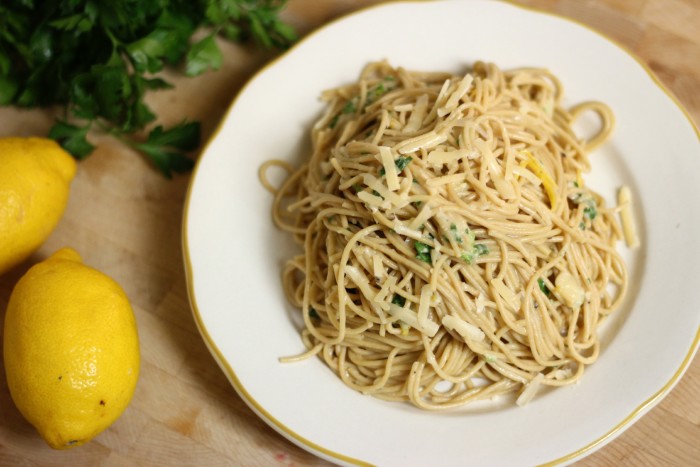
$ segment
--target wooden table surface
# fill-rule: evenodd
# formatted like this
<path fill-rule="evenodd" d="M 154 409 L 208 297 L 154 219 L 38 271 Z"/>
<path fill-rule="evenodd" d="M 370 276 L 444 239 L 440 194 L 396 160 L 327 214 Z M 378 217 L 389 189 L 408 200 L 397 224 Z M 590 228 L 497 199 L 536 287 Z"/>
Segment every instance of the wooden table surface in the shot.
<path fill-rule="evenodd" d="M 123 286 L 132 302 L 138 322 L 142 354 L 142 371 L 134 399 L 121 418 L 113 426 L 86 445 L 66 452 L 50 450 L 12 404 L 4 377 L 0 376 L 0 466 L 31 465 L 328 465 L 284 439 L 258 418 L 238 396 L 209 353 L 196 328 L 189 306 L 181 248 L 181 218 L 189 174 L 166 181 L 130 149 L 109 139 L 96 138 L 100 148 L 80 165 L 65 216 L 45 245 L 26 264 L 0 278 L 0 324 L 13 286 L 29 265 L 65 245 L 77 248 L 88 264 L 109 274 Z M 700 0 L 515 0 L 520 3 L 574 18 L 611 36 L 637 54 L 686 107 L 697 125 L 700 121 Z M 696 358 L 676 388 L 657 406 L 613 442 L 577 463 L 582 466 L 636 465 L 700 465 L 700 358 Z M 175 89 L 152 95 L 149 101 L 167 125 L 186 118 L 202 120 L 205 137 L 213 132 L 235 94 L 254 72 L 276 55 L 253 47 L 223 44 L 226 59 L 222 70 L 193 79 L 174 77 Z M 283 16 L 303 35 L 337 17 L 378 1 L 374 0 L 291 0 Z M 0 108 L 0 135 L 45 135 L 53 120 L 49 111 L 24 111 Z"/>

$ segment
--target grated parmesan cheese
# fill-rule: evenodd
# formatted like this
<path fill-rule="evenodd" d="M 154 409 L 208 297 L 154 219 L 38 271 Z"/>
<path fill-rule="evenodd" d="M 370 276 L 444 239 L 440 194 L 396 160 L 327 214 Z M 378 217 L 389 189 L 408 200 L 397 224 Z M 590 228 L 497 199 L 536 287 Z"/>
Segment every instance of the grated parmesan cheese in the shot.
<path fill-rule="evenodd" d="M 346 265 L 345 268 L 347 275 L 355 284 L 360 290 L 364 296 L 371 300 L 375 299 L 376 292 L 369 284 L 365 275 L 361 273 L 357 267 L 349 265 Z"/>
<path fill-rule="evenodd" d="M 397 146 L 399 154 L 407 154 L 423 149 L 429 149 L 438 145 L 446 141 L 448 136 L 446 131 L 438 133 L 431 131 L 424 134 L 404 141 L 399 145 Z"/>
<path fill-rule="evenodd" d="M 481 342 L 485 340 L 485 335 L 483 331 L 477 327 L 455 316 L 447 315 L 441 318 L 442 324 L 449 330 L 453 330 L 459 334 L 466 342 L 469 341 Z"/>
<path fill-rule="evenodd" d="M 393 110 L 397 112 L 404 112 L 413 110 L 414 106 L 412 103 L 408 103 L 404 104 L 394 105 Z"/>
<path fill-rule="evenodd" d="M 427 95 L 423 94 L 418 98 L 411 114 L 408 121 L 403 130 L 403 131 L 407 133 L 414 132 L 420 129 L 427 113 L 428 99 Z"/>
<path fill-rule="evenodd" d="M 525 405 L 531 401 L 534 397 L 538 391 L 544 378 L 544 374 L 538 372 L 535 377 L 526 384 L 523 390 L 517 399 L 516 404 L 521 407 Z"/>
<path fill-rule="evenodd" d="M 381 180 L 370 174 L 365 173 L 363 176 L 363 180 L 364 184 L 375 191 L 379 194 L 379 199 L 383 202 L 378 206 L 387 209 L 394 207 L 400 207 L 408 203 L 408 201 L 390 190 L 383 184 Z M 360 195 L 363 192 L 359 192 L 357 196 L 364 200 Z M 384 201 L 380 199 L 384 197 Z M 376 197 L 376 195 L 371 195 Z"/>
<path fill-rule="evenodd" d="M 618 193 L 618 203 L 621 207 L 620 216 L 625 240 L 628 247 L 633 248 L 638 247 L 640 243 L 635 224 L 632 211 L 632 199 L 631 192 L 628 186 L 622 186 Z"/>
<path fill-rule="evenodd" d="M 389 314 L 398 319 L 402 322 L 409 326 L 430 337 L 435 336 L 439 329 L 439 324 L 427 319 L 423 323 L 419 323 L 417 314 L 413 312 L 410 308 L 401 307 L 395 304 L 391 304 L 389 310 Z"/>
<path fill-rule="evenodd" d="M 511 310 L 516 312 L 520 309 L 521 305 L 521 298 L 517 295 L 509 288 L 506 286 L 502 280 L 498 278 L 491 279 L 491 283 L 498 294 L 511 309 Z"/>
<path fill-rule="evenodd" d="M 389 190 L 393 192 L 399 190 L 399 181 L 394 158 L 390 148 L 385 146 L 379 146 L 379 158 L 384 168 L 387 185 Z"/>
<path fill-rule="evenodd" d="M 477 313 L 483 313 L 485 309 L 486 301 L 484 294 L 480 292 L 476 298 L 475 302 L 476 310 Z"/>
<path fill-rule="evenodd" d="M 387 298 L 390 291 L 392 290 L 396 283 L 396 278 L 393 276 L 389 276 L 387 280 L 383 284 L 381 288 L 374 298 L 374 302 L 381 302 L 382 308 L 388 309 L 389 305 Z"/>
<path fill-rule="evenodd" d="M 451 86 L 451 81 L 452 80 L 448 79 L 444 81 L 435 103 L 436 107 L 440 105 L 440 103 L 444 102 L 446 98 L 448 92 Z"/>
<path fill-rule="evenodd" d="M 364 191 L 360 191 L 357 195 L 361 200 L 370 205 L 378 208 L 389 209 L 391 205 L 388 200 L 385 200 L 380 197 Z"/>
<path fill-rule="evenodd" d="M 431 287 L 426 284 L 421 289 L 418 311 L 417 312 L 417 321 L 421 327 L 425 328 L 428 322 L 429 322 L 428 315 L 431 304 L 430 304 L 433 291 Z"/>
<path fill-rule="evenodd" d="M 408 226 L 412 229 L 417 229 L 424 224 L 432 217 L 433 213 L 429 202 L 426 202 L 423 206 L 421 210 L 418 214 Z"/>
<path fill-rule="evenodd" d="M 382 257 L 378 254 L 374 254 L 372 257 L 373 269 L 373 271 L 375 278 L 380 279 L 384 276 L 385 271 L 383 267 Z"/>
<path fill-rule="evenodd" d="M 459 83 L 448 99 L 444 106 L 438 109 L 437 114 L 441 117 L 448 114 L 458 107 L 459 102 L 463 96 L 467 93 L 471 86 L 473 81 L 473 77 L 471 74 L 467 74 Z"/>
<path fill-rule="evenodd" d="M 479 151 L 487 166 L 489 174 L 497 190 L 502 198 L 506 200 L 515 198 L 515 191 L 512 184 L 504 177 L 503 169 L 496 160 L 490 147 L 481 139 L 474 140 L 474 145 Z"/>
<path fill-rule="evenodd" d="M 555 279 L 555 283 L 556 291 L 560 296 L 566 305 L 574 309 L 580 308 L 585 299 L 585 291 L 579 284 L 575 277 L 566 272 L 560 272 Z"/>
<path fill-rule="evenodd" d="M 417 230 L 405 225 L 397 219 L 393 223 L 393 229 L 397 234 L 412 238 L 419 241 L 423 239 L 423 236 L 421 232 Z"/>
<path fill-rule="evenodd" d="M 465 158 L 469 156 L 471 152 L 465 149 L 461 149 L 449 151 L 446 151 L 437 149 L 428 153 L 427 160 L 428 164 L 435 166 L 440 166 L 459 161 L 461 158 Z"/>

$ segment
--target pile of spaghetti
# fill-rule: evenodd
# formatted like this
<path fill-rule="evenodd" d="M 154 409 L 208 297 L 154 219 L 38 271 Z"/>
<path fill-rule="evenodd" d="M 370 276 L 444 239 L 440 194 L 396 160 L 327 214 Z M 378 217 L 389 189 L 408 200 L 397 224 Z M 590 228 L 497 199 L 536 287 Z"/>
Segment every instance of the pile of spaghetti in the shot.
<path fill-rule="evenodd" d="M 287 361 L 317 355 L 352 389 L 387 400 L 408 401 L 423 409 L 444 409 L 506 393 L 516 394 L 519 405 L 527 402 L 539 387 L 573 384 L 599 355 L 598 325 L 619 305 L 627 287 L 627 271 L 614 245 L 624 235 L 616 216 L 622 207 L 607 208 L 601 196 L 585 186 L 582 175 L 590 170 L 587 153 L 607 139 L 613 124 L 612 112 L 602 103 L 588 102 L 567 110 L 561 107 L 562 84 L 544 69 L 501 70 L 494 65 L 477 62 L 466 75 L 409 71 L 381 62 L 367 64 L 357 82 L 322 93 L 328 108 L 312 130 L 312 155 L 298 170 L 280 161 L 270 161 L 260 168 L 263 181 L 275 194 L 273 216 L 277 225 L 295 236 L 304 252 L 288 261 L 282 276 L 288 300 L 301 309 L 305 326 L 301 337 L 308 351 Z M 600 115 L 601 131 L 587 142 L 576 137 L 570 125 L 585 110 Z M 271 187 L 263 174 L 272 165 L 285 167 L 290 175 L 278 190 Z"/>

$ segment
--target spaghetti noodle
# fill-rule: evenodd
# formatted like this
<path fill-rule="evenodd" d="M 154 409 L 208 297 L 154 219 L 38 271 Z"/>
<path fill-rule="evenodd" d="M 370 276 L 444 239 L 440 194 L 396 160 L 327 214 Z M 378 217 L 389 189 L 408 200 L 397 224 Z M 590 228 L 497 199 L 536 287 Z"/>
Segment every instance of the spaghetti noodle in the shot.
<path fill-rule="evenodd" d="M 276 225 L 295 236 L 304 251 L 287 262 L 282 275 L 287 298 L 303 312 L 302 341 L 309 350 L 295 359 L 318 355 L 351 388 L 386 400 L 409 401 L 422 409 L 445 409 L 507 393 L 519 393 L 517 402 L 524 405 L 540 387 L 573 384 L 599 355 L 598 325 L 620 304 L 627 287 L 627 270 L 614 245 L 623 235 L 615 217 L 616 209 L 606 207 L 603 198 L 584 184 L 582 175 L 590 170 L 587 153 L 605 142 L 613 128 L 614 117 L 606 105 L 590 101 L 566 111 L 562 106 L 563 86 L 548 70 L 529 68 L 503 71 L 494 65 L 477 62 L 465 76 L 437 72 L 413 72 L 381 62 L 367 64 L 357 82 L 322 93 L 328 107 L 312 129 L 312 155 L 296 170 L 275 160 L 261 168 L 261 178 L 270 165 L 282 165 L 290 175 L 275 192 L 273 215 Z M 577 115 L 588 110 L 598 114 L 602 123 L 599 134 L 585 142 L 570 129 Z"/>

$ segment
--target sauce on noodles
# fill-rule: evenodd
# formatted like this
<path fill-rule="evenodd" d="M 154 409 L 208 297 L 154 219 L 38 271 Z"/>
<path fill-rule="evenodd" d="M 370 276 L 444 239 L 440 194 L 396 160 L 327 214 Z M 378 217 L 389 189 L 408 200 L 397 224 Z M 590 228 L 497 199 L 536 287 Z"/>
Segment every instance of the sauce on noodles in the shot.
<path fill-rule="evenodd" d="M 301 310 L 305 326 L 301 337 L 308 351 L 285 362 L 318 355 L 350 388 L 385 400 L 408 401 L 423 409 L 445 409 L 507 393 L 518 393 L 517 403 L 525 404 L 540 387 L 574 384 L 599 355 L 598 327 L 619 305 L 627 288 L 627 270 L 614 245 L 623 235 L 615 217 L 619 208 L 608 208 L 601 196 L 587 187 L 582 176 L 590 170 L 588 153 L 606 141 L 614 125 L 613 113 L 603 103 L 587 102 L 567 110 L 562 107 L 563 87 L 556 77 L 544 69 L 525 68 L 508 71 L 478 61 L 466 75 L 409 71 L 379 62 L 366 65 L 357 82 L 322 93 L 327 109 L 311 130 L 312 154 L 298 170 L 281 161 L 269 161 L 261 167 L 261 181 L 275 194 L 273 214 L 275 225 L 293 235 L 304 250 L 284 266 L 283 283 L 287 298 Z M 597 112 L 602 123 L 597 135 L 583 142 L 570 127 L 579 114 L 589 111 Z M 265 171 L 276 164 L 290 173 L 278 190 L 267 181 Z"/>

